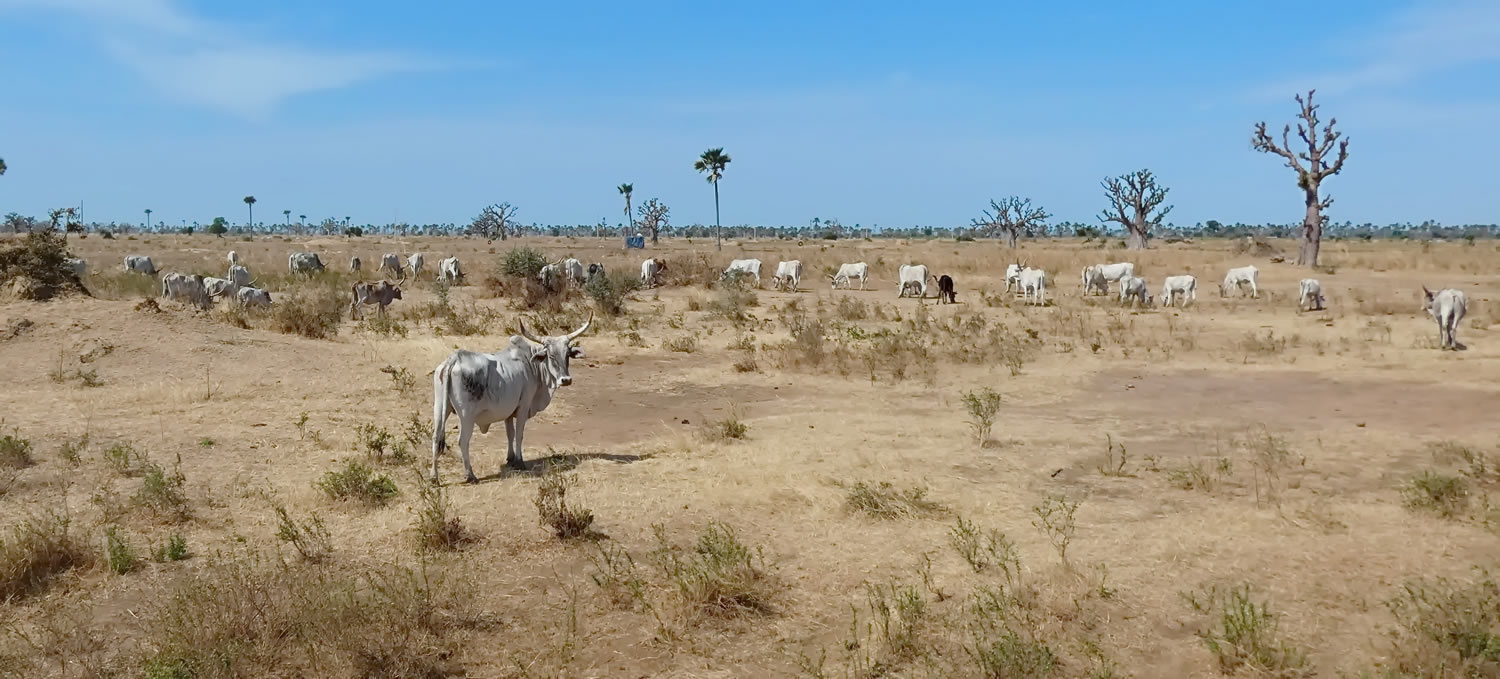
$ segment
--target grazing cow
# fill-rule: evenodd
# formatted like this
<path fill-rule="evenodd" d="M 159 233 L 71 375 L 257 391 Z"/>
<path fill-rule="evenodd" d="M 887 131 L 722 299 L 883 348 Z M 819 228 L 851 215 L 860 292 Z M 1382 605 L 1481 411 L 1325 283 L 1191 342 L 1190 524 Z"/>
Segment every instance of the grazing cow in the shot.
<path fill-rule="evenodd" d="M 288 260 L 290 273 L 303 273 L 311 275 L 312 273 L 323 271 L 325 267 L 317 253 L 297 251 L 289 254 Z"/>
<path fill-rule="evenodd" d="M 1258 289 L 1257 285 L 1258 269 L 1253 266 L 1246 266 L 1231 269 L 1227 272 L 1221 285 L 1221 297 L 1227 296 L 1230 290 L 1242 291 L 1241 286 L 1248 282 L 1252 298 L 1258 298 Z"/>
<path fill-rule="evenodd" d="M 243 307 L 271 306 L 271 297 L 269 292 L 263 289 L 252 287 L 240 287 L 237 291 L 235 296 L 239 304 Z"/>
<path fill-rule="evenodd" d="M 1046 274 L 1043 270 L 1027 267 L 1020 272 L 1019 279 L 1024 300 L 1035 305 L 1045 305 Z"/>
<path fill-rule="evenodd" d="M 1162 306 L 1172 306 L 1174 298 L 1180 295 L 1182 300 L 1181 307 L 1185 307 L 1189 301 L 1196 301 L 1196 278 L 1191 275 L 1177 275 L 1165 277 L 1160 295 Z"/>
<path fill-rule="evenodd" d="M 1308 278 L 1299 281 L 1299 297 L 1298 310 L 1301 311 L 1305 308 L 1310 311 L 1320 311 L 1324 309 L 1324 298 L 1322 294 L 1320 280 Z"/>
<path fill-rule="evenodd" d="M 354 284 L 352 289 L 353 293 L 353 299 L 351 303 L 351 320 L 358 320 L 358 308 L 363 305 L 378 305 L 377 313 L 384 315 L 387 306 L 395 300 L 402 299 L 402 292 L 399 286 L 404 282 L 404 278 L 393 284 L 385 279 L 375 283 L 366 282 Z"/>
<path fill-rule="evenodd" d="M 124 257 L 123 263 L 126 270 L 130 272 L 151 275 L 156 275 L 157 269 L 149 256 L 130 255 Z"/>
<path fill-rule="evenodd" d="M 1019 291 L 1020 287 L 1020 273 L 1024 267 L 1018 263 L 1013 263 L 1008 265 L 1005 273 L 1006 279 L 1006 292 Z"/>
<path fill-rule="evenodd" d="M 939 303 L 947 303 L 951 304 L 956 303 L 956 293 L 954 281 L 949 275 L 945 274 L 935 278 L 937 285 Z"/>
<path fill-rule="evenodd" d="M 362 268 L 362 262 L 360 256 L 351 256 L 349 263 L 349 272 L 360 272 Z"/>
<path fill-rule="evenodd" d="M 211 300 L 220 297 L 227 296 L 234 299 L 238 286 L 232 280 L 223 278 L 211 277 L 203 277 L 203 283 L 205 291 Z"/>
<path fill-rule="evenodd" d="M 231 266 L 238 266 L 241 264 L 239 254 L 235 251 L 232 250 L 227 253 L 227 259 Z"/>
<path fill-rule="evenodd" d="M 1119 299 L 1122 304 L 1129 302 L 1133 305 L 1151 306 L 1151 297 L 1148 290 L 1148 284 L 1144 278 L 1131 275 L 1120 279 L 1120 294 Z"/>
<path fill-rule="evenodd" d="M 403 275 L 404 267 L 401 257 L 396 253 L 384 253 L 381 258 L 381 262 L 379 267 L 377 273 L 389 272 L 393 276 L 399 276 Z"/>
<path fill-rule="evenodd" d="M 649 289 L 661 284 L 660 277 L 661 273 L 667 270 L 667 264 L 664 259 L 656 258 L 650 258 L 642 262 L 641 269 L 641 282 L 642 286 Z"/>
<path fill-rule="evenodd" d="M 587 273 L 587 278 L 591 280 L 596 276 L 605 274 L 605 267 L 600 263 L 592 263 L 588 266 Z"/>
<path fill-rule="evenodd" d="M 571 343 L 591 326 L 592 316 L 581 327 L 564 335 L 539 338 L 532 335 L 520 320 L 520 336 L 512 336 L 508 348 L 489 354 L 458 350 L 434 369 L 433 483 L 438 481 L 437 457 L 446 449 L 446 421 L 449 414 L 457 414 L 459 421 L 459 446 L 468 484 L 477 482 L 470 461 L 470 441 L 475 426 L 484 434 L 494 422 L 505 421 L 507 437 L 507 464 L 513 467 L 524 467 L 522 448 L 525 427 L 529 419 L 546 409 L 557 388 L 571 385 L 570 359 L 583 356 L 582 349 Z"/>
<path fill-rule="evenodd" d="M 898 272 L 900 287 L 898 291 L 898 299 L 908 294 L 908 288 L 914 288 L 913 292 L 921 298 L 925 298 L 927 294 L 927 282 L 930 276 L 928 268 L 924 265 L 902 265 Z"/>
<path fill-rule="evenodd" d="M 776 274 L 773 278 L 773 289 L 781 289 L 784 285 L 789 290 L 794 292 L 799 288 L 802 271 L 802 265 L 800 260 L 779 261 Z"/>
<path fill-rule="evenodd" d="M 87 264 L 85 260 L 80 258 L 69 258 L 67 261 L 67 265 L 76 277 L 83 278 L 87 272 Z"/>
<path fill-rule="evenodd" d="M 425 259 L 423 253 L 413 253 L 408 258 L 408 265 L 411 270 L 411 277 L 418 278 L 424 266 Z"/>
<path fill-rule="evenodd" d="M 551 290 L 561 281 L 563 274 L 560 262 L 546 264 L 538 272 L 538 279 L 544 287 Z"/>
<path fill-rule="evenodd" d="M 227 273 L 226 278 L 233 282 L 236 287 L 252 286 L 252 281 L 250 273 L 246 267 L 242 266 L 231 266 Z"/>
<path fill-rule="evenodd" d="M 861 285 L 860 290 L 866 290 L 868 275 L 868 266 L 864 261 L 855 263 L 843 263 L 836 274 L 831 276 L 832 287 L 836 289 L 842 284 L 846 288 L 851 287 L 853 280 L 858 279 Z"/>
<path fill-rule="evenodd" d="M 1086 292 L 1091 286 L 1101 294 L 1108 294 L 1108 283 L 1112 281 L 1119 281 L 1125 277 L 1134 275 L 1134 263 L 1125 263 L 1101 264 L 1085 269 L 1086 277 L 1089 269 L 1093 269 L 1093 277 L 1085 280 Z"/>
<path fill-rule="evenodd" d="M 1441 290 L 1435 293 L 1423 286 L 1424 297 L 1423 308 L 1438 323 L 1440 338 L 1440 349 L 1458 349 L 1463 346 L 1456 341 L 1456 331 L 1467 312 L 1467 299 L 1465 293 L 1459 290 L 1450 288 Z"/>
<path fill-rule="evenodd" d="M 207 308 L 211 303 L 205 284 L 204 277 L 196 274 L 190 275 L 178 273 L 169 273 L 162 277 L 162 295 L 168 299 Z"/>
<path fill-rule="evenodd" d="M 755 280 L 756 286 L 760 288 L 761 282 L 760 272 L 761 268 L 761 260 L 757 259 L 736 259 L 731 261 L 729 265 L 721 275 L 721 280 L 725 280 L 742 275 L 752 275 Z"/>
<path fill-rule="evenodd" d="M 461 282 L 464 276 L 461 270 L 459 261 L 457 257 L 450 257 L 440 261 L 438 273 L 438 279 L 450 285 L 455 285 Z"/>

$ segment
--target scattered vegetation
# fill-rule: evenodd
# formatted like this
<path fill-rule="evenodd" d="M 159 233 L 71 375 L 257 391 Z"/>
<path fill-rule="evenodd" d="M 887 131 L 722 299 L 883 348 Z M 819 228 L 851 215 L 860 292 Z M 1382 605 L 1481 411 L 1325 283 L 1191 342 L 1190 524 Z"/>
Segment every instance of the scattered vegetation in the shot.
<path fill-rule="evenodd" d="M 701 437 L 707 442 L 723 442 L 744 439 L 748 432 L 748 425 L 741 420 L 738 409 L 732 407 L 729 414 L 723 418 L 706 422 L 701 429 Z"/>
<path fill-rule="evenodd" d="M 555 536 L 562 540 L 591 539 L 600 537 L 591 527 L 595 518 L 592 511 L 575 501 L 570 506 L 567 496 L 569 490 L 575 487 L 576 479 L 574 475 L 550 467 L 548 471 L 541 479 L 534 502 L 538 513 L 540 525 L 550 528 Z"/>
<path fill-rule="evenodd" d="M 20 299 L 35 301 L 46 301 L 61 295 L 72 294 L 89 294 L 69 264 L 70 257 L 64 235 L 54 230 L 36 230 L 22 238 L 6 241 L 0 248 L 0 290 L 11 294 Z"/>
<path fill-rule="evenodd" d="M 424 482 L 419 471 L 414 485 L 418 490 L 418 499 L 414 509 L 416 516 L 413 523 L 417 545 L 420 551 L 438 551 L 455 550 L 475 540 L 474 536 L 457 516 L 453 516 L 453 510 L 445 489 L 440 485 Z"/>
<path fill-rule="evenodd" d="M 326 339 L 336 336 L 343 311 L 346 307 L 345 298 L 331 289 L 317 288 L 310 291 L 290 294 L 279 298 L 272 307 L 271 320 L 273 329 L 285 334 L 294 334 L 313 339 Z"/>
<path fill-rule="evenodd" d="M 12 428 L 11 432 L 0 436 L 0 467 L 12 469 L 19 469 L 31 466 L 35 463 L 32 453 L 32 445 L 29 440 L 21 437 L 18 428 Z"/>
<path fill-rule="evenodd" d="M 1204 642 L 1217 659 L 1220 669 L 1228 675 L 1244 669 L 1261 676 L 1295 677 L 1308 675 L 1306 651 L 1280 637 L 1278 616 L 1271 611 L 1267 602 L 1257 603 L 1252 597 L 1249 585 L 1221 590 L 1216 587 L 1202 593 L 1188 593 L 1183 596 L 1195 610 L 1212 616 L 1209 628 L 1200 632 Z"/>
<path fill-rule="evenodd" d="M 142 485 L 135 497 L 137 503 L 149 509 L 155 517 L 176 521 L 187 520 L 191 515 L 186 494 L 184 490 L 185 478 L 180 469 L 180 457 L 170 472 L 157 463 L 146 461 L 142 467 Z"/>
<path fill-rule="evenodd" d="M 666 339 L 663 343 L 664 347 L 673 352 L 686 353 L 693 353 L 697 350 L 698 346 L 697 338 L 693 335 L 689 334 L 684 334 Z"/>
<path fill-rule="evenodd" d="M 70 518 L 66 515 L 52 512 L 35 515 L 11 528 L 9 539 L 0 540 L 0 601 L 38 593 L 46 589 L 55 578 L 75 567 L 87 567 L 94 563 L 95 553 L 69 533 Z"/>
<path fill-rule="evenodd" d="M 888 482 L 872 484 L 861 481 L 845 489 L 845 505 L 850 511 L 862 513 L 875 518 L 891 520 L 941 513 L 945 509 L 942 505 L 926 498 L 927 492 L 925 488 L 899 488 Z"/>
<path fill-rule="evenodd" d="M 1387 605 L 1395 620 L 1387 663 L 1378 677 L 1488 677 L 1500 675 L 1500 587 L 1488 570 L 1476 569 L 1474 577 L 1466 582 L 1439 577 L 1414 579 L 1406 583 Z"/>
<path fill-rule="evenodd" d="M 1032 508 L 1036 517 L 1031 524 L 1044 534 L 1057 552 L 1062 562 L 1067 563 L 1067 549 L 1074 535 L 1076 526 L 1075 513 L 1081 502 L 1076 501 L 1069 502 L 1064 495 L 1048 496 L 1043 502 Z"/>
<path fill-rule="evenodd" d="M 293 518 L 282 503 L 271 500 L 271 506 L 277 520 L 276 536 L 280 541 L 292 545 L 302 560 L 309 562 L 320 562 L 326 559 L 333 551 L 331 536 L 321 518 L 316 513 L 312 514 L 305 520 L 300 522 Z"/>
<path fill-rule="evenodd" d="M 723 523 L 709 523 L 699 535 L 695 545 L 689 549 L 672 544 L 663 525 L 654 526 L 657 547 L 651 554 L 657 566 L 674 586 L 681 601 L 691 612 L 713 617 L 735 617 L 745 615 L 770 613 L 775 586 L 767 571 L 761 549 L 752 549 L 742 542 L 733 528 Z"/>
<path fill-rule="evenodd" d="M 400 494 L 396 484 L 390 477 L 384 474 L 377 474 L 369 467 L 357 461 L 352 460 L 345 463 L 342 469 L 325 472 L 322 478 L 315 485 L 330 498 L 338 501 L 357 500 L 368 505 L 381 505 Z"/>
<path fill-rule="evenodd" d="M 1114 444 L 1111 436 L 1107 434 L 1106 445 L 1106 455 L 1103 461 L 1097 468 L 1102 475 L 1120 477 L 1133 476 L 1126 470 L 1129 460 L 1128 451 L 1123 444 Z"/>
<path fill-rule="evenodd" d="M 153 553 L 154 559 L 159 562 L 172 562 L 184 560 L 190 556 L 186 540 L 181 534 L 171 534 L 166 542 L 156 547 Z"/>
<path fill-rule="evenodd" d="M 977 573 L 993 566 L 998 567 L 1008 580 L 1019 576 L 1019 553 L 1014 543 L 1003 533 L 996 529 L 984 530 L 972 521 L 958 517 L 956 524 L 949 532 L 950 543 L 958 554 Z"/>
<path fill-rule="evenodd" d="M 584 292 L 595 304 L 600 313 L 607 317 L 616 317 L 625 313 L 625 305 L 628 295 L 639 287 L 640 282 L 638 278 L 627 271 L 609 271 L 601 275 L 596 275 L 589 279 L 584 287 Z"/>
<path fill-rule="evenodd" d="M 1411 509 L 1430 512 L 1444 518 L 1451 518 L 1459 515 L 1468 507 L 1470 498 L 1468 484 L 1464 477 L 1428 469 L 1409 481 L 1401 490 L 1405 506 Z"/>
<path fill-rule="evenodd" d="M 966 392 L 962 395 L 962 401 L 969 418 L 969 423 L 975 434 L 978 443 L 983 447 L 989 444 L 995 418 L 1001 406 L 1001 395 L 990 388 L 986 387 L 982 390 Z"/>
<path fill-rule="evenodd" d="M 118 528 L 114 526 L 106 526 L 105 531 L 107 565 L 110 571 L 118 575 L 123 575 L 138 568 L 139 562 L 127 539 L 119 533 Z"/>
<path fill-rule="evenodd" d="M 1166 470 L 1168 481 L 1173 485 L 1183 490 L 1196 490 L 1211 493 L 1226 481 L 1233 474 L 1233 460 L 1227 457 L 1218 457 L 1211 460 L 1193 459 L 1185 461 L 1182 466 Z"/>

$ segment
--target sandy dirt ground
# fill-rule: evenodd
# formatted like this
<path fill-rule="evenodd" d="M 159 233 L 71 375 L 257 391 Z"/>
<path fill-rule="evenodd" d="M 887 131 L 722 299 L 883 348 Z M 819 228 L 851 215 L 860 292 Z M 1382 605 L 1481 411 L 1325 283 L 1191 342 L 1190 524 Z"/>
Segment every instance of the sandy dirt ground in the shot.
<path fill-rule="evenodd" d="M 1224 241 L 1164 244 L 1139 254 L 1072 240 L 1026 243 L 1014 253 L 994 243 L 821 241 L 678 242 L 627 253 L 612 239 L 303 239 L 136 236 L 137 240 L 74 239 L 71 250 L 89 261 L 95 298 L 0 302 L 0 406 L 6 430 L 32 442 L 36 464 L 17 469 L 0 498 L 0 523 L 11 527 L 42 511 L 67 511 L 71 532 L 101 551 L 105 526 L 116 526 L 142 551 L 179 533 L 193 556 L 116 575 L 101 565 L 72 569 L 43 591 L 4 603 L 4 623 L 37 645 L 10 640 L 10 655 L 45 675 L 135 674 L 155 649 L 159 610 L 181 587 L 249 551 L 279 556 L 290 568 L 347 570 L 419 561 L 466 578 L 465 597 L 498 622 L 439 639 L 456 675 L 613 677 L 986 676 L 972 652 L 985 632 L 967 613 L 988 586 L 1026 592 L 1026 637 L 1050 649 L 1063 676 L 1214 677 L 1229 674 L 1204 639 L 1222 631 L 1217 613 L 1194 610 L 1198 593 L 1244 585 L 1274 613 L 1279 638 L 1307 652 L 1302 673 L 1336 677 L 1392 662 L 1394 617 L 1386 605 L 1413 577 L 1465 578 L 1500 557 L 1489 497 L 1498 479 L 1443 451 L 1500 456 L 1500 337 L 1495 331 L 1500 255 L 1494 243 L 1326 243 L 1324 272 L 1312 274 Z M 496 352 L 530 313 L 483 282 L 516 244 L 633 273 L 648 254 L 668 259 L 668 285 L 631 293 L 623 318 L 599 318 L 570 369 L 574 380 L 526 430 L 527 470 L 504 470 L 504 428 L 473 438 L 478 485 L 461 485 L 462 467 L 445 455 L 440 469 L 451 511 L 478 539 L 454 552 L 417 557 L 411 532 L 428 442 L 405 464 L 376 464 L 402 491 L 384 507 L 330 500 L 314 485 L 325 472 L 364 457 L 355 430 L 369 424 L 398 433 L 412 417 L 431 426 L 431 370 L 456 348 Z M 390 309 L 407 336 L 364 331 L 345 314 L 333 339 L 310 339 L 160 300 L 162 312 L 145 311 L 118 264 L 124 254 L 150 254 L 162 270 L 222 275 L 231 248 L 281 301 L 295 293 L 286 253 L 311 249 L 341 273 L 356 253 L 370 278 L 382 252 L 426 252 L 428 269 Z M 716 521 L 760 553 L 767 608 L 731 616 L 697 615 L 650 556 L 660 535 L 685 546 Z M 807 273 L 796 293 L 761 288 L 739 323 L 714 307 L 722 292 L 688 282 L 696 262 L 719 268 L 731 258 L 800 259 Z M 1104 261 L 1134 261 L 1156 294 L 1165 274 L 1197 275 L 1198 302 L 1185 308 L 1123 309 L 1113 298 L 1082 295 L 1079 268 Z M 128 506 L 142 479 L 113 472 L 104 452 L 123 441 L 183 474 L 192 518 L 176 523 Z M 534 500 L 548 468 L 559 464 L 576 484 L 567 497 L 591 510 L 600 540 L 560 541 L 538 523 Z M 493 312 L 483 333 L 455 337 L 412 311 L 437 299 L 430 271 L 449 254 L 463 260 L 469 282 L 447 293 L 456 309 Z M 951 544 L 960 521 L 1001 532 L 1017 549 L 1024 587 L 986 568 L 976 572 Z M 326 524 L 334 551 L 323 565 L 302 565 L 278 538 L 272 500 Z M 905 519 L 876 519 L 849 506 L 850 488 L 859 482 L 920 490 L 939 507 Z M 1436 324 L 1418 309 L 1422 285 L 1463 289 L 1471 304 L 1458 336 L 1465 351 L 1438 351 Z M 1463 509 L 1448 517 L 1406 506 L 1403 489 L 1426 470 L 1467 480 Z M 631 552 L 647 585 L 642 600 L 621 606 L 596 582 L 604 547 Z M 957 279 L 959 304 L 896 297 L 896 267 L 919 262 Z M 1004 266 L 1017 258 L 1050 271 L 1050 304 L 1031 308 L 1004 292 Z M 881 626 L 872 586 L 912 587 L 925 612 L 904 611 L 897 641 Z M 1001 397 L 990 442 L 977 442 L 962 396 L 988 388 Z M 1051 498 L 1077 503 L 1064 559 L 1035 510 Z M 1259 266 L 1261 297 L 1220 297 L 1217 282 L 1229 266 Z M 871 264 L 870 290 L 831 290 L 824 272 L 856 260 Z M 1299 313 L 1296 281 L 1310 274 L 1323 280 L 1328 310 Z M 810 358 L 789 328 L 819 319 L 823 358 Z M 377 676 L 337 663 L 269 672 L 274 675 Z M 741 440 L 704 433 L 727 418 L 748 427 Z M 60 447 L 87 435 L 79 460 L 68 461 Z M 36 633 L 44 618 L 82 631 Z M 581 319 L 590 303 L 578 295 L 564 313 Z M 380 368 L 406 369 L 414 381 L 404 387 Z M 1127 451 L 1123 468 L 1106 458 L 1110 443 Z M 691 353 L 667 346 L 693 336 Z"/>

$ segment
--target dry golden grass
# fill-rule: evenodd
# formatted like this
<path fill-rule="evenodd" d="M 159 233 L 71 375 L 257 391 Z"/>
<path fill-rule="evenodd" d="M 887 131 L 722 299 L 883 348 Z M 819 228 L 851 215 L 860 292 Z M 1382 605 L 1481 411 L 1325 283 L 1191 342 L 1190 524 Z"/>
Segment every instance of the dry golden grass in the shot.
<path fill-rule="evenodd" d="M 526 239 L 525 245 L 631 274 L 648 253 L 668 260 L 667 285 L 604 300 L 621 315 L 596 318 L 568 387 L 526 428 L 527 471 L 504 470 L 504 427 L 474 437 L 471 454 L 484 482 L 419 493 L 432 411 L 426 374 L 455 348 L 502 349 L 521 319 L 542 332 L 570 330 L 599 305 L 581 290 L 526 299 L 526 285 L 485 286 L 512 244 L 462 239 L 139 237 L 72 241 L 99 298 L 0 303 L 0 327 L 27 327 L 0 340 L 0 412 L 29 442 L 30 464 L 0 469 L 0 548 L 41 507 L 66 508 L 75 543 L 63 577 L 32 578 L 1 606 L 0 674 L 104 677 L 189 670 L 200 676 L 1122 676 L 1319 675 L 1447 667 L 1492 674 L 1494 661 L 1414 636 L 1429 623 L 1473 637 L 1496 633 L 1460 613 L 1494 601 L 1492 580 L 1469 570 L 1500 559 L 1496 428 L 1500 347 L 1492 333 L 1500 257 L 1494 243 L 1326 243 L 1325 312 L 1296 312 L 1297 269 L 1210 239 L 1133 253 L 1073 240 L 1026 244 L 1016 253 L 990 242 L 795 241 L 667 243 L 649 253 L 621 251 L 614 240 Z M 427 275 L 390 308 L 405 334 L 330 316 L 315 326 L 332 332 L 278 331 L 277 313 L 205 313 L 163 301 L 160 312 L 134 309 L 151 287 L 113 271 L 124 254 L 150 254 L 162 269 L 222 275 L 234 248 L 279 304 L 297 298 L 345 308 L 355 275 L 333 272 L 306 281 L 285 274 L 287 252 L 313 249 L 338 271 L 354 253 L 370 264 L 386 251 L 460 257 L 471 282 L 442 293 Z M 1080 296 L 1077 273 L 1084 265 L 1130 259 L 1158 292 L 1163 275 L 1197 275 L 1199 301 L 1185 309 L 1122 309 L 1113 298 Z M 720 265 L 739 256 L 803 261 L 803 291 L 724 291 L 715 284 Z M 401 488 L 384 502 L 334 502 L 313 484 L 354 459 L 371 460 Z M 1472 302 L 1456 353 L 1435 350 L 1436 325 L 1417 311 L 1421 285 L 1463 288 Z M 549 468 L 569 479 L 568 503 L 600 541 L 560 541 L 534 518 Z M 140 548 L 185 538 L 190 558 L 141 562 L 121 576 L 103 568 L 106 526 Z M 908 262 L 957 279 L 959 305 L 897 298 L 893 272 Z M 1049 306 L 1026 307 L 1004 292 L 1003 267 L 1019 257 L 1050 272 Z M 1218 297 L 1223 270 L 1249 263 L 1261 268 L 1261 299 Z M 830 290 L 822 274 L 855 260 L 871 265 L 870 291 Z M 993 428 L 980 446 L 963 398 L 996 393 Z M 302 559 L 274 506 L 314 538 Z M 92 371 L 97 387 L 48 377 L 63 362 L 68 372 Z M 117 471 L 107 452 L 137 450 Z M 145 462 L 163 464 L 146 491 Z M 442 478 L 460 477 L 449 454 Z"/>

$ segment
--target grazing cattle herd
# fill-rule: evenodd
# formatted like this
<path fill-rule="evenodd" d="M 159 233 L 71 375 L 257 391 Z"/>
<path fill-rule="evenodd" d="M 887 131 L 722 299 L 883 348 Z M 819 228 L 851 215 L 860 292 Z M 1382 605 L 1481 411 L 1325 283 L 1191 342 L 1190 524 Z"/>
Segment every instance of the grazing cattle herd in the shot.
<path fill-rule="evenodd" d="M 1136 275 L 1133 262 L 1088 265 L 1080 273 L 1082 295 L 1108 294 L 1110 282 L 1118 284 L 1118 303 L 1135 307 L 1185 307 L 1196 301 L 1197 277 L 1185 274 L 1164 277 L 1159 295 L 1152 297 L 1147 279 Z M 224 278 L 169 272 L 161 277 L 161 295 L 171 300 L 206 308 L 219 298 L 233 299 L 243 306 L 270 306 L 271 294 L 257 286 L 235 250 L 226 253 L 231 266 Z M 358 318 L 360 306 L 376 305 L 381 313 L 394 301 L 402 298 L 400 285 L 423 270 L 425 255 L 416 252 L 403 259 L 398 253 L 384 253 L 378 270 L 401 277 L 397 282 L 357 283 L 352 289 L 351 318 Z M 1431 291 L 1424 287 L 1422 309 L 1438 323 L 1440 348 L 1461 349 L 1455 333 L 1467 310 L 1467 297 L 1457 289 Z M 929 298 L 929 280 L 935 285 L 939 303 L 956 303 L 956 281 L 950 274 L 934 274 L 923 264 L 902 264 L 898 270 L 898 297 Z M 1005 292 L 1019 295 L 1026 305 L 1046 305 L 1047 272 L 1016 261 L 1005 268 Z M 536 278 L 550 289 L 569 281 L 582 285 L 605 272 L 605 266 L 568 257 L 542 266 Z M 1221 298 L 1239 294 L 1259 299 L 1259 270 L 1252 265 L 1228 269 L 1219 288 Z M 864 262 L 842 263 L 835 273 L 824 273 L 832 289 L 852 289 L 855 281 L 866 291 L 870 267 Z M 771 282 L 774 290 L 799 292 L 804 268 L 800 260 L 780 260 Z M 1327 307 L 1321 284 L 1316 278 L 1299 280 L 1297 311 L 1321 311 Z M 733 259 L 723 271 L 720 280 L 748 277 L 761 286 L 761 259 Z M 326 269 L 317 253 L 296 251 L 288 256 L 289 273 L 310 275 Z M 668 267 L 666 259 L 655 257 L 641 261 L 640 285 L 647 289 L 659 286 Z M 436 279 L 450 285 L 461 284 L 465 278 L 457 256 L 440 260 Z M 122 258 L 126 272 L 153 276 L 160 273 L 150 256 L 129 255 Z M 89 270 L 86 261 L 72 257 L 66 264 L 80 278 Z M 362 270 L 359 256 L 350 258 L 350 272 Z"/>

